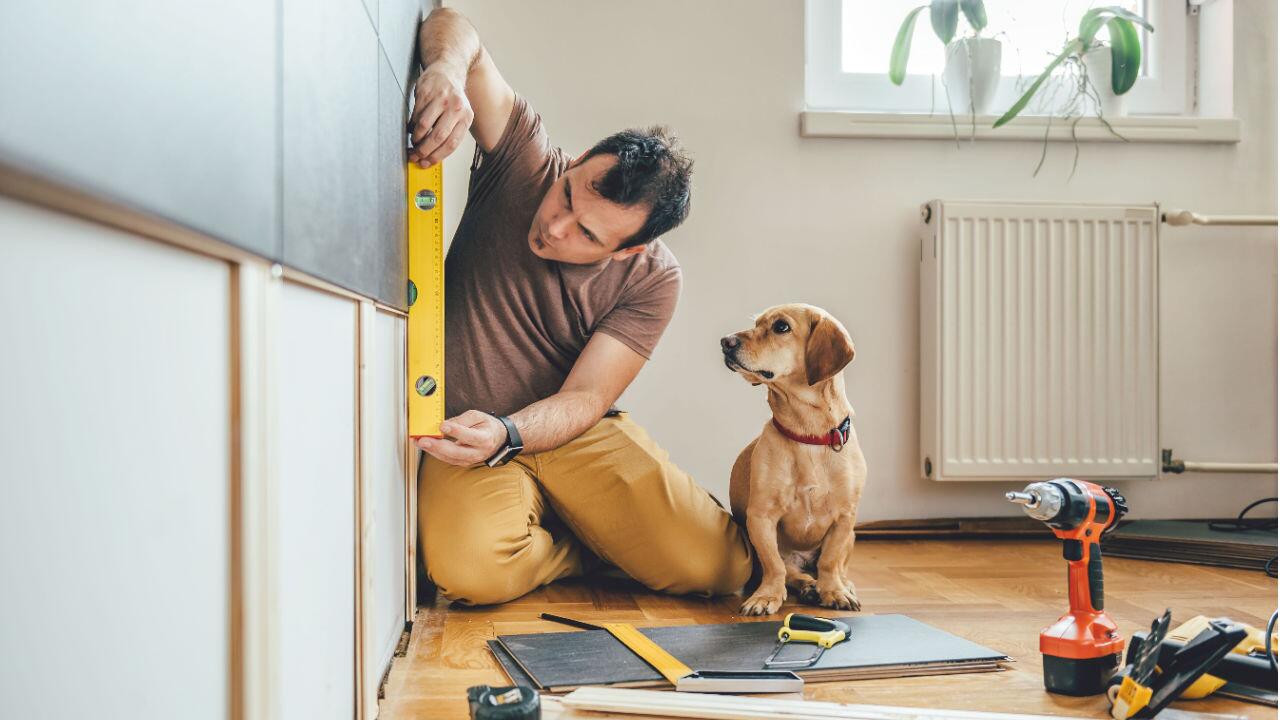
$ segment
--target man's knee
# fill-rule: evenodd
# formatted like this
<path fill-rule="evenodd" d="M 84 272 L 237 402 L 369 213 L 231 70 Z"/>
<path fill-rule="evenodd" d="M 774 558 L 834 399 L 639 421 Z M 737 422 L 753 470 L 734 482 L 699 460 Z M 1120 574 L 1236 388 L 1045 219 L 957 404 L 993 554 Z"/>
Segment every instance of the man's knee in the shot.
<path fill-rule="evenodd" d="M 482 469 L 460 469 L 431 461 L 420 475 L 419 496 L 419 527 L 424 562 L 428 575 L 443 595 L 451 600 L 467 604 L 496 604 L 518 597 L 533 588 L 520 585 L 521 580 L 531 575 L 521 564 L 535 561 L 527 551 L 532 541 L 530 534 L 536 511 L 520 502 L 526 493 L 519 485 L 526 481 L 518 468 Z"/>
<path fill-rule="evenodd" d="M 481 546 L 477 540 L 459 537 L 450 542 L 435 542 L 426 544 L 423 549 L 427 573 L 442 594 L 450 600 L 469 605 L 486 605 L 502 603 L 520 596 L 533 588 L 518 586 L 517 577 L 523 577 L 525 573 L 512 572 L 511 564 L 519 558 L 498 548 L 496 541 L 490 540 L 487 546 Z"/>
<path fill-rule="evenodd" d="M 752 562 L 750 552 L 736 539 L 730 545 L 704 549 L 694 548 L 675 549 L 659 559 L 650 585 L 652 589 L 675 594 L 694 594 L 711 596 L 732 594 L 742 589 L 751 576 Z"/>

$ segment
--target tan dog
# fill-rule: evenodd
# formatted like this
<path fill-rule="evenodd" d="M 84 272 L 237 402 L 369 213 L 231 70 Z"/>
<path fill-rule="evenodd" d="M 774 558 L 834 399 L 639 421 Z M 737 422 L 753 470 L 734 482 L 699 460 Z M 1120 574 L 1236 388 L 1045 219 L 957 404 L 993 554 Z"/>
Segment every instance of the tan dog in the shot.
<path fill-rule="evenodd" d="M 758 315 L 753 328 L 724 337 L 720 340 L 726 365 L 755 385 L 766 384 L 773 418 L 737 458 L 731 473 L 730 496 L 734 516 L 745 523 L 762 568 L 761 583 L 740 609 L 745 615 L 774 614 L 785 600 L 790 586 L 802 601 L 837 609 L 860 609 L 855 587 L 845 572 L 854 539 L 854 521 L 866 474 L 866 463 L 851 425 L 852 413 L 841 372 L 855 355 L 851 340 L 843 326 L 827 312 L 809 305 L 791 304 L 771 308 Z M 818 550 L 816 579 L 807 571 L 814 563 L 813 550 Z"/>

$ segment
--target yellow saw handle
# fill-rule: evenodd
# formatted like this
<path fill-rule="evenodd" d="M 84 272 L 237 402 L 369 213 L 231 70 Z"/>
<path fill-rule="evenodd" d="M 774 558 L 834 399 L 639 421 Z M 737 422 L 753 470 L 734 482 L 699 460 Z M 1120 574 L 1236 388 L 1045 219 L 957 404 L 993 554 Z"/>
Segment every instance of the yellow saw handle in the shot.
<path fill-rule="evenodd" d="M 798 613 L 790 613 L 786 617 L 778 633 L 778 638 L 781 643 L 794 642 L 807 642 L 814 643 L 825 649 L 829 649 L 836 644 L 848 638 L 849 634 L 849 626 L 842 622 L 821 617 Z"/>

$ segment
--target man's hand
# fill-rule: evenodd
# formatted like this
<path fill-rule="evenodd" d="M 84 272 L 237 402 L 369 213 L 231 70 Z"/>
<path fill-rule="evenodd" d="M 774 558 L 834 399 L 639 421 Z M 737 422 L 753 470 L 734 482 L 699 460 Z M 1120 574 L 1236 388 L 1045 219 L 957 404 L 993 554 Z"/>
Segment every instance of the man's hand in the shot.
<path fill-rule="evenodd" d="M 496 453 L 507 441 L 506 427 L 497 418 L 477 410 L 469 410 L 454 418 L 448 419 L 441 424 L 441 432 L 447 437 L 443 439 L 420 437 L 416 443 L 419 448 L 441 461 L 456 466 L 469 466 L 484 462 Z"/>
<path fill-rule="evenodd" d="M 467 68 L 454 68 L 439 62 L 422 72 L 415 85 L 415 106 L 409 127 L 413 146 L 408 159 L 424 168 L 444 160 L 459 146 L 472 124 L 474 114 L 465 90 L 467 75 Z"/>

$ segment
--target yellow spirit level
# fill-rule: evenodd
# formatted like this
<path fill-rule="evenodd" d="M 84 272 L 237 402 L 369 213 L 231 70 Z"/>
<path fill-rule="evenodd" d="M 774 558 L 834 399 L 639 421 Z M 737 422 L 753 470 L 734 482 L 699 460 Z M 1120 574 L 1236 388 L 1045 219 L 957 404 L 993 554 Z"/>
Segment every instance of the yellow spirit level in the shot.
<path fill-rule="evenodd" d="M 442 437 L 440 426 L 445 417 L 444 338 L 444 276 L 442 163 L 437 163 L 426 170 L 411 162 L 407 166 L 408 291 L 407 352 L 408 422 L 410 437 Z"/>

